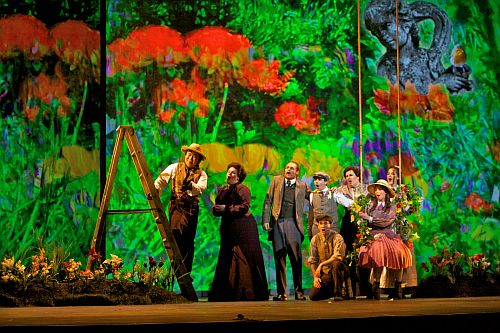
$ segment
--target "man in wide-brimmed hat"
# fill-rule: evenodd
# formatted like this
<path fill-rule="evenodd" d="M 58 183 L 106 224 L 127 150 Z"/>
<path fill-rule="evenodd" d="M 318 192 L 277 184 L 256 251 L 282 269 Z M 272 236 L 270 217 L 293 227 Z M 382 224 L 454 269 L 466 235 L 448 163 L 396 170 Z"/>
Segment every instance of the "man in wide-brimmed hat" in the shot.
<path fill-rule="evenodd" d="M 178 246 L 188 272 L 191 272 L 194 254 L 194 241 L 198 222 L 199 206 L 199 196 L 207 187 L 207 173 L 201 169 L 199 165 L 201 161 L 206 159 L 206 155 L 203 152 L 201 145 L 193 143 L 188 146 L 182 146 L 181 151 L 185 153 L 184 161 L 171 164 L 158 176 L 154 183 L 160 194 L 171 180 L 172 188 L 169 209 L 169 217 L 171 230 Z"/>

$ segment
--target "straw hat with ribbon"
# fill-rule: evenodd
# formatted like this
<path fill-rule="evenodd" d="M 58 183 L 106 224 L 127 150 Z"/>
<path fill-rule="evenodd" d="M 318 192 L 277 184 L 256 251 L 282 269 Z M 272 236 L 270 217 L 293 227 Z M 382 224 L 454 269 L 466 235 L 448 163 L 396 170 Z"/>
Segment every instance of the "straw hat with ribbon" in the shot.
<path fill-rule="evenodd" d="M 188 151 L 194 152 L 200 156 L 200 160 L 205 160 L 206 158 L 205 154 L 203 153 L 201 145 L 200 145 L 196 143 L 193 143 L 189 146 L 182 146 L 181 150 L 185 153 Z"/>
<path fill-rule="evenodd" d="M 370 184 L 369 184 L 367 188 L 369 192 L 373 195 L 375 195 L 375 188 L 377 185 L 386 188 L 389 193 L 390 197 L 394 197 L 395 195 L 395 193 L 393 189 L 392 189 L 387 181 L 382 179 L 378 179 L 377 182 Z"/>

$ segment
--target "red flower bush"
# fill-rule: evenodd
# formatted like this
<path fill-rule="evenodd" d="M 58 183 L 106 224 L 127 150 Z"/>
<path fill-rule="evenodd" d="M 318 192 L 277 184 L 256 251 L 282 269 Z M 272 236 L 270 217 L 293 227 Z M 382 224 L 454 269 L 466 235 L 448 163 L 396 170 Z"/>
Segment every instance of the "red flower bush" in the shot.
<path fill-rule="evenodd" d="M 51 45 L 48 30 L 44 24 L 33 16 L 19 14 L 15 14 L 0 20 L 0 56 L 5 57 L 10 57 L 22 53 L 29 59 L 38 59 L 50 52 Z"/>
<path fill-rule="evenodd" d="M 50 36 L 53 40 L 53 48 L 55 53 L 66 63 L 74 65 L 84 69 L 90 71 L 97 82 L 100 80 L 100 35 L 99 31 L 90 29 L 84 22 L 69 20 L 68 21 L 60 23 L 53 27 L 50 31 Z"/>
<path fill-rule="evenodd" d="M 476 212 L 478 212 L 482 211 L 483 214 L 487 214 L 493 211 L 493 204 L 489 203 L 478 194 L 479 193 L 472 192 L 466 198 L 464 203 L 467 207 L 472 209 Z"/>
<path fill-rule="evenodd" d="M 269 64 L 267 64 L 265 60 L 261 58 L 261 59 L 254 60 L 250 63 L 244 66 L 242 70 L 242 78 L 238 80 L 241 85 L 251 90 L 260 91 L 273 96 L 281 94 L 286 88 L 291 78 L 295 75 L 294 71 L 287 72 L 280 77 L 279 74 L 280 62 L 276 60 Z"/>
<path fill-rule="evenodd" d="M 289 101 L 284 103 L 277 108 L 275 112 L 275 119 L 279 126 L 286 128 L 293 126 L 299 131 L 306 132 L 310 134 L 319 134 L 320 120 L 318 112 L 309 110 L 307 106 L 293 101 Z"/>
<path fill-rule="evenodd" d="M 123 71 L 132 71 L 136 69 L 150 64 L 154 62 L 161 67 L 167 67 L 176 65 L 187 60 L 187 53 L 182 35 L 174 29 L 164 26 L 159 26 L 149 25 L 133 31 L 126 39 L 118 38 L 107 46 L 109 52 L 107 56 L 108 68 L 107 76 L 113 76 L 116 72 Z"/>

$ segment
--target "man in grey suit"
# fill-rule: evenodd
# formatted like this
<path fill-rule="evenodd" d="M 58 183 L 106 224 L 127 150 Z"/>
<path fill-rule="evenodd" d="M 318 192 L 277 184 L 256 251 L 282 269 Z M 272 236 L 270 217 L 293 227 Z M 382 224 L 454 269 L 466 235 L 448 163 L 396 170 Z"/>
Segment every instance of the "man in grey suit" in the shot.
<path fill-rule="evenodd" d="M 286 257 L 288 256 L 292 267 L 295 295 L 295 300 L 305 300 L 304 291 L 302 285 L 302 260 L 301 245 L 304 239 L 304 228 L 303 223 L 304 207 L 310 191 L 306 184 L 297 179 L 300 172 L 300 167 L 298 163 L 294 161 L 290 161 L 286 166 L 283 175 L 275 176 L 271 182 L 264 201 L 262 217 L 262 225 L 264 230 L 268 232 L 268 239 L 272 241 L 276 273 L 277 292 L 277 296 L 273 297 L 273 301 L 287 301 Z"/>

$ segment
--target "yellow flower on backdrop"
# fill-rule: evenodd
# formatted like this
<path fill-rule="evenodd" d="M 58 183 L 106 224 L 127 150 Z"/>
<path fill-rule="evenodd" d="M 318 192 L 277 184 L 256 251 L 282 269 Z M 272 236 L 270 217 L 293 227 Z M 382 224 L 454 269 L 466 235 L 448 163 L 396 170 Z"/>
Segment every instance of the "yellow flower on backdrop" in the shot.
<path fill-rule="evenodd" d="M 228 163 L 233 162 L 237 162 L 241 163 L 249 174 L 255 173 L 263 169 L 266 159 L 267 161 L 267 169 L 269 173 L 276 173 L 281 171 L 281 155 L 274 149 L 262 144 L 258 144 L 254 143 L 232 148 L 220 143 L 206 143 L 208 144 L 202 144 L 203 153 L 208 157 L 201 163 L 202 167 L 214 173 L 225 172 Z"/>
<path fill-rule="evenodd" d="M 301 166 L 301 173 L 304 174 L 311 175 L 317 171 L 321 171 L 325 172 L 329 174 L 331 178 L 330 182 L 333 182 L 339 179 L 343 178 L 343 169 L 340 165 L 338 159 L 335 157 L 329 156 L 325 156 L 325 153 L 319 150 L 313 149 L 309 148 L 300 148 L 296 149 L 293 155 L 292 159 L 298 162 Z"/>
<path fill-rule="evenodd" d="M 78 146 L 64 146 L 61 151 L 62 157 L 56 159 L 55 157 L 45 157 L 43 164 L 43 173 L 45 176 L 44 182 L 47 184 L 56 179 L 59 179 L 65 176 L 68 176 L 72 178 L 79 178 L 84 176 L 93 171 L 99 175 L 100 166 L 99 165 L 99 151 L 97 150 L 89 151 L 82 147 Z"/>

